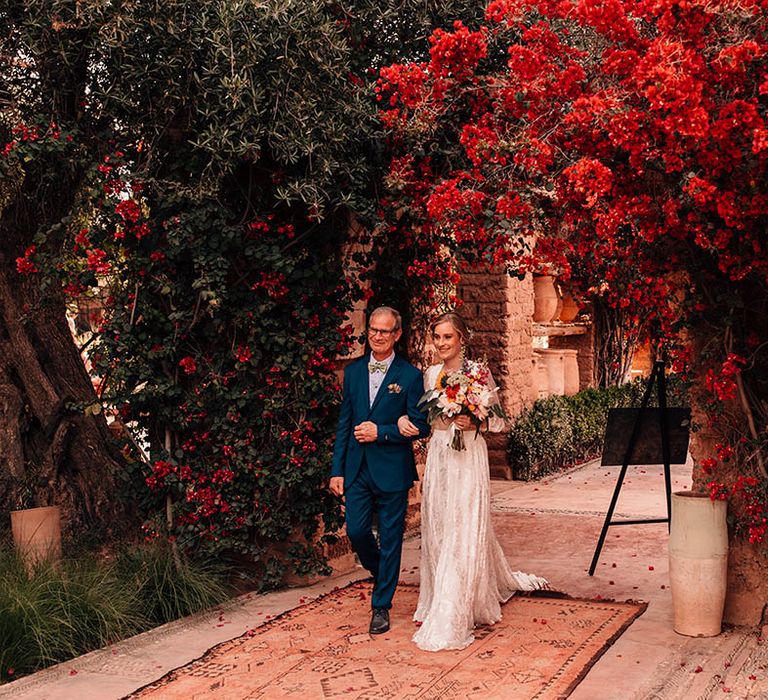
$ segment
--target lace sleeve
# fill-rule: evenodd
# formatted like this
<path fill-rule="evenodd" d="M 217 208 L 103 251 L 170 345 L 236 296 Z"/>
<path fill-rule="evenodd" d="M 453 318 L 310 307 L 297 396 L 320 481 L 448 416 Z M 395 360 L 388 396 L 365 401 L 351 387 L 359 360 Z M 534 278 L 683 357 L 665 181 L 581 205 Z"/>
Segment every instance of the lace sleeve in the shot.
<path fill-rule="evenodd" d="M 440 365 L 430 365 L 424 373 L 424 390 L 425 392 L 435 388 L 435 384 Z"/>
<path fill-rule="evenodd" d="M 498 416 L 492 415 L 489 420 L 488 431 L 496 433 L 501 432 L 505 430 L 507 422 L 505 419 Z M 489 387 L 493 392 L 493 396 L 490 402 L 491 407 L 495 406 L 499 406 L 503 407 L 500 400 L 498 386 L 489 371 Z"/>

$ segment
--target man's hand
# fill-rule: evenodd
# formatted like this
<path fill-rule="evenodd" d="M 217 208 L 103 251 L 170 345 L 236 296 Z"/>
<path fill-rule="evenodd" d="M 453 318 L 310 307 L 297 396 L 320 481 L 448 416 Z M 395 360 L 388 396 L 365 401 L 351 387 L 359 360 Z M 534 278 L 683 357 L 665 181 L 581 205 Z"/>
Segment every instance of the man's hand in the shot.
<path fill-rule="evenodd" d="M 332 493 L 337 496 L 342 497 L 344 493 L 344 477 L 340 476 L 335 476 L 330 478 L 329 484 L 329 488 Z"/>
<path fill-rule="evenodd" d="M 367 443 L 376 442 L 378 434 L 377 425 L 370 421 L 366 421 L 354 427 L 354 437 L 361 443 Z"/>

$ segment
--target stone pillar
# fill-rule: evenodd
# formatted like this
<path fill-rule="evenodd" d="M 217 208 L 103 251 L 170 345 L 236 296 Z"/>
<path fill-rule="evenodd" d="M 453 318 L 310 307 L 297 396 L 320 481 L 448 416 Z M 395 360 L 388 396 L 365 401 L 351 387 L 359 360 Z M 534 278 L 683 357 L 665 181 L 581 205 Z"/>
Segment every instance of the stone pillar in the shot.
<path fill-rule="evenodd" d="M 509 417 L 513 418 L 532 404 L 533 381 L 532 315 L 533 311 L 533 285 L 530 275 L 521 281 L 502 272 L 464 272 L 458 293 L 464 304 L 458 310 L 474 332 L 472 347 L 475 358 L 487 358 L 495 380 L 500 387 L 499 396 Z M 487 436 L 491 477 L 511 479 L 513 474 L 506 458 L 506 433 Z"/>
<path fill-rule="evenodd" d="M 586 333 L 575 335 L 553 335 L 549 337 L 549 347 L 553 349 L 574 349 L 578 351 L 577 358 L 579 369 L 579 390 L 594 386 L 594 342 L 593 325 L 588 325 Z"/>

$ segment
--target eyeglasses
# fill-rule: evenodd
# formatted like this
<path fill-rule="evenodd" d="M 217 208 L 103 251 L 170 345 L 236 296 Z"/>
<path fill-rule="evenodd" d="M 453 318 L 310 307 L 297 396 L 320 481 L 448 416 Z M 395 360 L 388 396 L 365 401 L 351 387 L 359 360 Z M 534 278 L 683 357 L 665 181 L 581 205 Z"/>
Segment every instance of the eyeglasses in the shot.
<path fill-rule="evenodd" d="M 396 332 L 396 329 L 390 329 L 392 330 L 369 327 L 367 332 L 369 336 L 373 336 L 380 335 L 383 337 L 387 337 L 391 335 Z"/>

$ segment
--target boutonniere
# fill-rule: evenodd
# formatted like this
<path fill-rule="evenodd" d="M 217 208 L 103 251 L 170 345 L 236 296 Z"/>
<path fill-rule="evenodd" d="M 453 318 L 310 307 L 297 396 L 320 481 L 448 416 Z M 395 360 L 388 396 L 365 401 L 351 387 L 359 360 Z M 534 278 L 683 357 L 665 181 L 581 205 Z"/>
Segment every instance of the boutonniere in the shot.
<path fill-rule="evenodd" d="M 399 384 L 395 383 L 388 385 L 388 392 L 391 393 L 397 394 L 401 393 L 402 389 L 402 388 Z"/>

